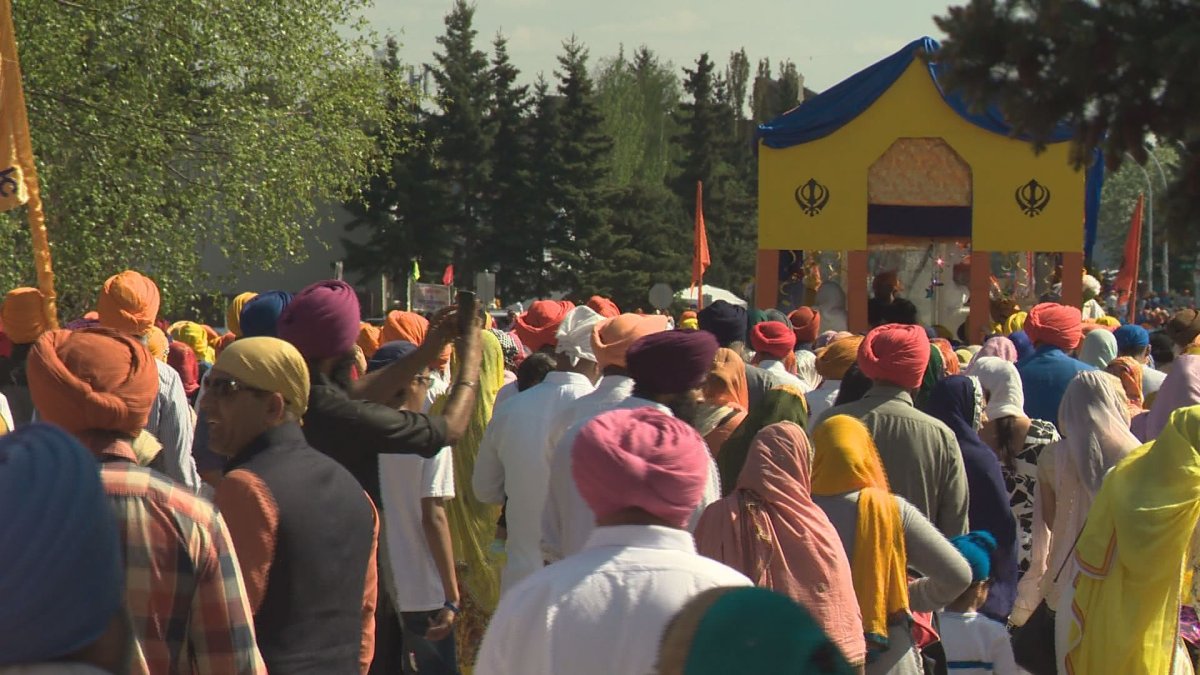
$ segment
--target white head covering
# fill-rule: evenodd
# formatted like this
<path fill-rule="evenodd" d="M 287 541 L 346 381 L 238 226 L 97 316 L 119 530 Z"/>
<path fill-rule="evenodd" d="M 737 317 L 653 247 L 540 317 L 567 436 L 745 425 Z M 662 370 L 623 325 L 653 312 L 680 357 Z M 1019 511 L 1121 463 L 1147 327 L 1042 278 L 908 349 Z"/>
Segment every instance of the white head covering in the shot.
<path fill-rule="evenodd" d="M 1118 350 L 1116 339 L 1110 331 L 1104 328 L 1100 328 L 1091 331 L 1084 339 L 1079 354 L 1079 361 L 1098 368 L 1104 368 L 1116 357 Z"/>
<path fill-rule="evenodd" d="M 999 357 L 985 356 L 977 359 L 967 369 L 968 374 L 977 377 L 987 393 L 986 411 L 989 419 L 998 419 L 1011 416 L 1025 417 L 1023 388 L 1018 371 L 1012 363 Z"/>
<path fill-rule="evenodd" d="M 823 380 L 816 370 L 816 353 L 805 349 L 795 352 L 797 371 L 796 375 L 808 388 L 808 392 L 817 389 Z"/>
<path fill-rule="evenodd" d="M 595 362 L 596 358 L 593 351 L 591 340 L 594 326 L 605 318 L 587 306 L 577 306 L 566 315 L 560 324 L 556 334 L 557 340 L 556 353 L 566 355 L 573 366 L 581 359 Z"/>

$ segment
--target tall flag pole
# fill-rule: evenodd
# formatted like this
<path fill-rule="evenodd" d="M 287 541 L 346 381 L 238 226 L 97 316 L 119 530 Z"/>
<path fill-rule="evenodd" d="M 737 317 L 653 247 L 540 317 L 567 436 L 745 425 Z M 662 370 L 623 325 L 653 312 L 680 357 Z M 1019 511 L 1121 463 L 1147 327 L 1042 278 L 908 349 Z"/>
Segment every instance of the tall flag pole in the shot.
<path fill-rule="evenodd" d="M 11 0 L 0 0 L 0 212 L 26 205 L 38 286 L 45 299 L 45 312 L 51 328 L 58 328 L 57 311 L 51 255 L 31 141 L 14 29 Z"/>
<path fill-rule="evenodd" d="M 711 260 L 709 252 L 703 210 L 703 201 L 702 182 L 697 180 L 694 233 L 694 245 L 692 275 L 692 288 L 696 290 L 697 309 L 703 309 L 703 275 L 711 264 Z"/>
<path fill-rule="evenodd" d="M 1144 202 L 1144 195 L 1140 193 L 1134 208 L 1123 254 L 1123 261 L 1114 284 L 1118 294 L 1118 306 L 1127 305 L 1127 321 L 1131 323 L 1135 321 L 1138 272 L 1140 254 L 1141 236 Z"/>

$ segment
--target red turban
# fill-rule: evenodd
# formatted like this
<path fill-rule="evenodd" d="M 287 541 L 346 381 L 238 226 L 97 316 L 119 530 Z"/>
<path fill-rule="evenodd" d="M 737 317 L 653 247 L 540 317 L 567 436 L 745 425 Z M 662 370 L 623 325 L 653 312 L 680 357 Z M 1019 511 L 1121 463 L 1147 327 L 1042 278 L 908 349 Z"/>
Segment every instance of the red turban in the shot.
<path fill-rule="evenodd" d="M 595 295 L 587 301 L 586 306 L 605 318 L 614 318 L 622 314 L 616 304 L 610 299 Z"/>
<path fill-rule="evenodd" d="M 765 321 L 757 324 L 751 329 L 751 345 L 758 354 L 768 356 L 777 360 L 782 360 L 792 353 L 796 344 L 796 336 L 792 329 L 782 322 L 776 321 Z"/>
<path fill-rule="evenodd" d="M 62 427 L 77 436 L 86 431 L 106 431 L 135 436 L 145 427 L 152 404 L 158 392 L 158 368 L 149 350 L 136 339 L 113 329 L 91 328 L 78 331 L 56 330 L 45 333 L 34 343 L 27 360 L 27 375 L 33 402 L 42 419 Z"/>
<path fill-rule="evenodd" d="M 575 306 L 571 301 L 538 300 L 534 302 L 526 313 L 516 317 L 514 324 L 514 332 L 532 352 L 540 352 L 543 348 L 556 346 L 557 342 L 556 333 L 560 323 Z"/>
<path fill-rule="evenodd" d="M 31 344 L 50 327 L 46 312 L 44 296 L 37 288 L 23 287 L 9 291 L 0 307 L 0 323 L 13 344 Z"/>
<path fill-rule="evenodd" d="M 277 325 L 278 337 L 293 344 L 307 360 L 317 360 L 351 354 L 357 341 L 360 323 L 360 307 L 356 291 L 345 282 L 333 280 L 316 282 L 297 293 L 280 316 Z"/>
<path fill-rule="evenodd" d="M 615 410 L 599 415 L 583 426 L 572 447 L 572 475 L 582 497 L 598 519 L 629 509 L 640 509 L 676 527 L 684 527 L 700 502 L 709 476 L 709 455 L 702 437 L 689 425 L 653 408 Z"/>
<path fill-rule="evenodd" d="M 608 366 L 626 367 L 626 356 L 629 349 L 640 338 L 650 334 L 665 331 L 668 325 L 667 317 L 658 315 L 639 315 L 626 313 L 614 318 L 601 321 L 593 326 L 591 341 L 593 352 L 599 365 L 602 369 Z"/>
<path fill-rule="evenodd" d="M 1082 319 L 1080 309 L 1056 303 L 1042 303 L 1035 306 L 1029 313 L 1024 326 L 1025 332 L 1034 343 L 1041 343 L 1053 346 L 1066 351 L 1076 348 L 1082 338 Z"/>
<path fill-rule="evenodd" d="M 237 335 L 231 332 L 227 332 L 221 336 L 215 348 L 215 353 L 219 356 L 223 351 L 226 348 L 235 341 L 238 337 Z"/>
<path fill-rule="evenodd" d="M 910 390 L 919 388 L 931 355 L 929 339 L 921 326 L 898 324 L 885 324 L 870 331 L 859 346 L 857 361 L 860 369 L 869 379 L 892 383 Z"/>
<path fill-rule="evenodd" d="M 797 344 L 810 344 L 815 342 L 820 331 L 821 317 L 818 311 L 809 307 L 801 307 L 787 316 L 792 324 Z"/>
<path fill-rule="evenodd" d="M 106 280 L 97 302 L 98 319 L 101 325 L 126 333 L 139 336 L 144 335 L 155 322 L 160 304 L 159 289 L 152 280 L 133 270 L 127 270 Z"/>
<path fill-rule="evenodd" d="M 175 341 L 170 344 L 168 348 L 167 363 L 179 374 L 186 396 L 191 397 L 200 387 L 198 362 L 194 350 L 189 346 L 181 341 Z"/>

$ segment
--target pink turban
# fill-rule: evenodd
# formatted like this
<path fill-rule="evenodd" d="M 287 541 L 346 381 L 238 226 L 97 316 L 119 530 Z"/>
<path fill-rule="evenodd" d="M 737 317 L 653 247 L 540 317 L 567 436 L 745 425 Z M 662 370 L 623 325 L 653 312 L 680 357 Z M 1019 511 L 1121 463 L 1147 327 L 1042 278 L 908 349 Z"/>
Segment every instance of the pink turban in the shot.
<path fill-rule="evenodd" d="M 792 324 L 797 344 L 810 344 L 814 342 L 820 332 L 821 318 L 819 311 L 809 307 L 802 307 L 787 315 Z"/>
<path fill-rule="evenodd" d="M 780 361 L 793 352 L 796 342 L 796 335 L 790 327 L 780 321 L 764 321 L 753 326 L 751 330 L 751 346 L 758 353 Z"/>
<path fill-rule="evenodd" d="M 594 418 L 582 428 L 574 443 L 572 451 L 572 475 L 581 495 L 598 519 L 632 508 L 640 509 L 676 527 L 684 527 L 700 502 L 709 476 L 709 455 L 700 434 L 687 424 L 652 407 L 611 411 Z"/>
<path fill-rule="evenodd" d="M 569 301 L 538 300 L 533 303 L 527 312 L 516 317 L 513 331 L 532 352 L 537 352 L 548 346 L 552 347 L 557 345 L 556 333 L 560 324 L 575 305 Z"/>
<path fill-rule="evenodd" d="M 719 346 L 715 337 L 706 331 L 677 331 L 654 332 L 639 339 L 629 348 L 626 357 L 627 367 L 637 386 L 652 394 L 663 395 L 677 394 L 701 387 L 707 378 Z"/>
<path fill-rule="evenodd" d="M 614 318 L 622 314 L 616 304 L 610 299 L 597 295 L 592 297 L 587 301 L 586 306 L 590 308 L 598 314 L 606 318 Z"/>
<path fill-rule="evenodd" d="M 277 325 L 278 337 L 292 343 L 307 360 L 317 360 L 350 354 L 356 344 L 360 328 L 360 308 L 357 295 L 352 287 L 342 281 L 328 280 L 315 283 L 296 294 L 280 316 Z"/>
<path fill-rule="evenodd" d="M 594 325 L 591 339 L 593 352 L 601 369 L 610 366 L 627 367 L 626 356 L 631 346 L 642 337 L 667 330 L 668 322 L 667 317 L 659 315 L 642 315 L 627 313 L 600 322 Z"/>
<path fill-rule="evenodd" d="M 859 346 L 857 362 L 864 375 L 873 380 L 890 382 L 908 389 L 917 389 L 921 384 L 930 356 L 930 342 L 923 328 L 915 325 L 895 324 L 885 324 L 870 331 Z"/>
<path fill-rule="evenodd" d="M 1033 342 L 1051 345 L 1065 351 L 1073 350 L 1080 342 L 1082 335 L 1082 319 L 1080 309 L 1056 303 L 1042 303 L 1035 306 L 1029 313 L 1023 328 Z"/>

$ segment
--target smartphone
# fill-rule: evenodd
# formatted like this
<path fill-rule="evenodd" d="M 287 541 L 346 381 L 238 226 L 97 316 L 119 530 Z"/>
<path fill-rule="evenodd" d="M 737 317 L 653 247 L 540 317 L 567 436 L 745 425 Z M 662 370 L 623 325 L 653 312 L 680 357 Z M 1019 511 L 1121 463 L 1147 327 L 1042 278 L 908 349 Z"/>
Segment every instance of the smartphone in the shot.
<path fill-rule="evenodd" d="M 459 333 L 464 334 L 471 329 L 473 322 L 475 312 L 476 300 L 476 294 L 471 291 L 459 291 L 457 298 Z"/>

